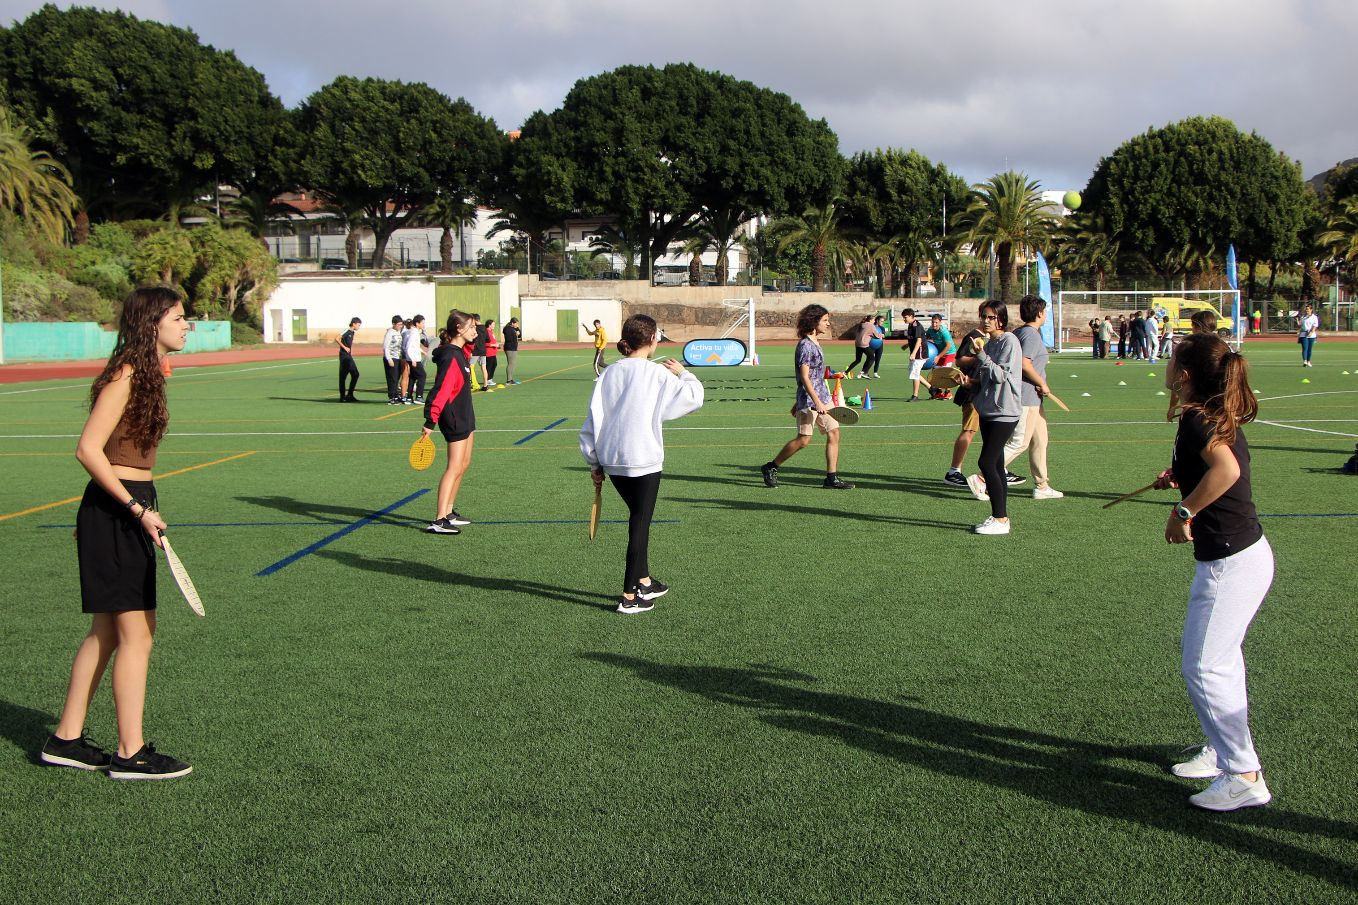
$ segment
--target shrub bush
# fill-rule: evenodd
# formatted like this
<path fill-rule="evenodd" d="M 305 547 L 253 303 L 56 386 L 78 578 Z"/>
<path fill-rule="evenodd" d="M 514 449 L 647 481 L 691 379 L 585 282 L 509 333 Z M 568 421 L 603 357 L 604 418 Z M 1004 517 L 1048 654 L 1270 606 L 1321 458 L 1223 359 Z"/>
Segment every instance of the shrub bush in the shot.
<path fill-rule="evenodd" d="M 231 345 L 255 345 L 263 343 L 264 339 L 260 328 L 252 324 L 236 321 L 231 323 Z"/>

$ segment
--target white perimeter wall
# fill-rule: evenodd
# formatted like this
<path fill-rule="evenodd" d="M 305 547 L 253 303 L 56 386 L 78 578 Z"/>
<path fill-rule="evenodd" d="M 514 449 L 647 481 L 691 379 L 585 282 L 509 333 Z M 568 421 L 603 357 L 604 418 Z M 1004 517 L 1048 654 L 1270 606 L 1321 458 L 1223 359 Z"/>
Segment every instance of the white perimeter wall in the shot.
<path fill-rule="evenodd" d="M 562 299 L 535 297 L 525 297 L 520 300 L 523 340 L 530 342 L 557 342 L 557 310 L 576 310 L 576 342 L 593 341 L 586 333 L 580 322 L 591 327 L 595 318 L 601 321 L 610 345 L 619 339 L 622 323 L 622 304 L 620 300 L 611 298 L 578 298 Z"/>
<path fill-rule="evenodd" d="M 349 278 L 306 277 L 291 279 L 284 277 L 263 307 L 264 338 L 266 342 L 293 342 L 325 340 L 343 333 L 352 317 L 360 317 L 364 323 L 355 340 L 361 343 L 379 343 L 395 314 L 408 318 L 421 313 L 431 322 L 435 315 L 435 292 L 433 283 L 422 277 L 412 279 L 356 280 Z M 294 310 L 306 310 L 308 337 L 292 337 L 292 318 Z M 502 284 L 502 309 L 504 309 L 504 289 Z"/>

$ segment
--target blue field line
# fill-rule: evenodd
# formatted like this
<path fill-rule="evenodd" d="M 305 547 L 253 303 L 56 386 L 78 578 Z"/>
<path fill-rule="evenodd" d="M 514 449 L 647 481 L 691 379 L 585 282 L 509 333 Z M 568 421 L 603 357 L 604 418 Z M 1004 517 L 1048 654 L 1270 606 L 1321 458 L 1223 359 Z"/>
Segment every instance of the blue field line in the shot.
<path fill-rule="evenodd" d="M 1358 513 L 1259 513 L 1258 518 L 1351 518 L 1358 517 Z"/>
<path fill-rule="evenodd" d="M 329 525 L 329 524 L 342 525 L 348 523 L 340 519 L 317 519 L 308 521 L 215 523 L 198 523 L 176 522 L 170 528 L 230 528 L 253 527 L 302 526 Z M 39 524 L 37 528 L 64 528 L 71 529 L 77 527 L 73 524 Z"/>
<path fill-rule="evenodd" d="M 256 573 L 256 577 L 263 577 L 273 574 L 298 560 L 319 550 L 345 536 L 420 497 L 429 492 L 429 488 L 423 488 L 377 512 L 371 513 L 357 520 L 338 531 L 275 563 Z"/>
<path fill-rule="evenodd" d="M 328 520 L 284 522 L 197 523 L 174 523 L 171 527 L 175 529 L 184 528 L 229 528 L 310 526 L 334 524 L 349 524 L 341 520 Z M 478 526 L 535 525 L 561 525 L 588 524 L 588 519 L 562 519 L 558 520 L 479 520 L 474 524 Z M 35 527 L 42 529 L 74 529 L 77 525 L 71 524 L 42 524 Z M 674 519 L 669 520 L 659 519 L 651 521 L 653 525 L 670 524 L 678 524 L 680 520 Z M 600 524 L 628 524 L 628 519 L 614 519 L 612 520 L 601 520 Z M 401 525 L 390 522 L 382 522 L 387 526 L 407 528 L 407 525 Z"/>
<path fill-rule="evenodd" d="M 545 427 L 545 428 L 535 431 L 516 441 L 513 445 L 517 446 L 525 443 L 540 435 L 549 431 L 569 419 L 563 417 Z"/>

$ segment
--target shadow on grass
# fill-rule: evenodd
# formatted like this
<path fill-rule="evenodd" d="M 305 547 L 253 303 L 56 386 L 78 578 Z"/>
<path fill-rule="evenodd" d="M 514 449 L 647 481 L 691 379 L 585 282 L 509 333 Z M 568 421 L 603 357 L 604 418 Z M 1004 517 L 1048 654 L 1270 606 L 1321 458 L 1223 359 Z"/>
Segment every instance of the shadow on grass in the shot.
<path fill-rule="evenodd" d="M 1352 449 L 1336 449 L 1309 447 L 1300 447 L 1265 444 L 1259 444 L 1251 442 L 1249 446 L 1251 451 L 1264 450 L 1286 452 L 1315 453 L 1340 457 L 1352 455 Z"/>
<path fill-rule="evenodd" d="M 0 735 L 26 754 L 28 761 L 33 764 L 40 765 L 39 753 L 48 736 L 53 731 L 58 718 L 45 712 L 29 708 L 0 699 Z"/>
<path fill-rule="evenodd" d="M 672 497 L 675 502 L 687 503 L 699 508 L 716 508 L 738 511 L 780 511 L 802 516 L 832 517 L 848 519 L 860 524 L 865 523 L 923 527 L 966 532 L 971 532 L 971 526 L 963 521 L 948 521 L 866 513 L 847 508 L 821 508 L 783 503 L 733 499 Z M 844 492 L 837 492 L 837 499 L 844 499 Z"/>
<path fill-rule="evenodd" d="M 744 668 L 666 664 L 613 653 L 588 652 L 579 657 L 629 672 L 641 679 L 721 703 L 750 709 L 755 719 L 786 730 L 836 740 L 873 754 L 945 775 L 1017 792 L 1048 803 L 1121 822 L 1131 822 L 1178 834 L 1276 864 L 1344 888 L 1358 888 L 1358 867 L 1285 841 L 1251 832 L 1259 829 L 1358 841 L 1358 826 L 1277 807 L 1252 808 L 1223 815 L 1200 811 L 1185 803 L 1192 784 L 1118 765 L 1115 761 L 1145 762 L 1163 770 L 1167 752 L 1150 746 L 1113 747 L 1011 727 L 990 725 L 898 702 L 883 701 L 803 687 L 817 680 L 804 674 L 763 665 Z"/>
<path fill-rule="evenodd" d="M 319 550 L 314 555 L 347 567 L 405 578 L 413 578 L 432 583 L 450 590 L 463 588 L 504 593 L 523 593 L 554 601 L 561 601 L 597 609 L 612 610 L 616 608 L 616 598 L 609 595 L 512 578 L 480 576 L 446 570 L 426 564 L 413 564 L 408 559 L 367 557 L 357 554 L 332 550 Z"/>
<path fill-rule="evenodd" d="M 238 501 L 276 510 L 287 514 L 312 518 L 319 520 L 345 518 L 355 521 L 372 515 L 378 509 L 368 509 L 322 503 L 312 503 L 285 496 L 236 496 Z M 372 520 L 376 523 L 383 523 L 401 526 L 416 524 L 423 525 L 427 523 L 427 519 L 413 516 L 401 516 L 394 513 L 389 513 Z"/>

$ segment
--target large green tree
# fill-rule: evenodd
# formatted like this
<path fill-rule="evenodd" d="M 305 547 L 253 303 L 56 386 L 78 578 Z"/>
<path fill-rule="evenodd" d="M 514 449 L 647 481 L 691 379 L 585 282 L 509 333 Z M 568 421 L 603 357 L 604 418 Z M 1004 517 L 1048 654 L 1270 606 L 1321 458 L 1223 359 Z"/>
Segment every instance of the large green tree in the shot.
<path fill-rule="evenodd" d="M 260 74 L 232 55 L 201 44 L 193 32 L 124 14 L 79 7 L 62 10 L 49 3 L 0 36 L 0 77 L 5 83 L 10 104 L 45 146 L 68 165 L 84 207 L 77 215 L 77 239 L 84 237 L 90 217 L 157 216 L 184 206 L 219 182 L 242 185 L 265 165 L 277 142 L 276 124 L 283 110 Z"/>
<path fill-rule="evenodd" d="M 11 210 L 23 217 L 30 225 L 54 241 L 62 241 L 66 228 L 72 224 L 78 201 L 70 186 L 71 178 L 65 167 L 45 151 L 35 150 L 30 146 L 31 136 L 26 127 L 14 121 L 8 109 L 0 106 L 0 208 Z"/>
<path fill-rule="evenodd" d="M 1000 300 L 1012 303 L 1017 257 L 1024 247 L 1042 249 L 1046 247 L 1057 225 L 1057 217 L 1042 200 L 1038 182 L 1029 180 L 1025 173 L 1006 171 L 974 186 L 968 206 L 956 216 L 954 223 L 959 229 L 958 239 L 970 244 L 977 255 L 985 255 L 993 248 L 997 267 Z"/>
<path fill-rule="evenodd" d="M 309 185 L 343 209 L 361 209 L 375 233 L 374 266 L 383 266 L 386 245 L 392 233 L 441 196 L 477 200 L 488 196 L 506 141 L 492 120 L 480 116 L 465 99 L 452 100 L 425 84 L 341 76 L 309 97 L 300 110 L 299 129 L 304 136 L 299 171 Z"/>
<path fill-rule="evenodd" d="M 1110 232 L 1120 237 L 1122 255 L 1136 255 L 1169 278 L 1184 275 L 1209 252 L 1221 255 L 1233 243 L 1241 260 L 1249 267 L 1251 284 L 1255 263 L 1288 261 L 1299 251 L 1306 197 L 1299 167 L 1255 133 L 1243 133 L 1230 121 L 1220 117 L 1194 117 L 1135 136 L 1099 162 L 1083 194 L 1085 211 L 1101 216 Z"/>
<path fill-rule="evenodd" d="M 627 66 L 577 82 L 557 111 L 525 122 L 520 142 L 550 138 L 540 149 L 559 159 L 544 170 L 553 182 L 551 202 L 589 215 L 612 215 L 627 234 L 645 236 L 649 252 L 642 259 L 642 276 L 649 279 L 651 264 L 700 216 L 722 215 L 747 220 L 757 214 L 776 215 L 827 202 L 836 192 L 843 173 L 835 136 L 824 120 L 811 120 L 788 96 L 688 64 L 673 64 L 663 67 Z"/>
<path fill-rule="evenodd" d="M 969 188 L 965 180 L 914 150 L 889 149 L 858 153 L 849 161 L 842 209 L 844 226 L 864 237 L 877 250 L 871 257 L 874 266 L 883 268 L 883 286 L 890 287 L 904 284 L 906 296 L 911 293 L 913 281 L 909 278 L 920 262 L 939 259 L 945 239 L 944 210 L 955 213 L 963 209 L 968 200 Z"/>

